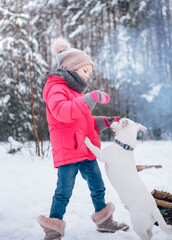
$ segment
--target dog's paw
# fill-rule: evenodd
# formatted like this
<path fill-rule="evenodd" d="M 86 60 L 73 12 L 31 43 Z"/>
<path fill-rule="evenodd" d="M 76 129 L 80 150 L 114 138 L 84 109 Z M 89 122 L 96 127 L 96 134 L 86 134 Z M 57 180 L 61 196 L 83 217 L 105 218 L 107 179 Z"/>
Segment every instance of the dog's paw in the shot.
<path fill-rule="evenodd" d="M 113 132 L 116 132 L 116 127 L 117 129 L 118 122 L 112 122 L 111 126 L 110 124 L 110 128 L 111 128 Z"/>
<path fill-rule="evenodd" d="M 84 143 L 88 146 L 90 146 L 91 142 L 89 138 L 87 137 L 85 137 Z"/>

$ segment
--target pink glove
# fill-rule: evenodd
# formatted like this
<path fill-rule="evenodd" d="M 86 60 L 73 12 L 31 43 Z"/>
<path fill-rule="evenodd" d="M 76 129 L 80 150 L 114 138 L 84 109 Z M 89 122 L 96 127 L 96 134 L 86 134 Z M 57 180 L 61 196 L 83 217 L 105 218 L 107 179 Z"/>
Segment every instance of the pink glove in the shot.
<path fill-rule="evenodd" d="M 93 109 L 95 106 L 97 102 L 104 104 L 108 103 L 110 101 L 110 97 L 105 92 L 101 90 L 97 90 L 93 91 L 89 93 L 85 94 L 85 97 L 84 95 L 83 99 L 86 103 L 90 109 Z"/>
<path fill-rule="evenodd" d="M 94 90 L 96 91 L 92 91 L 90 94 L 91 96 L 95 102 L 99 102 L 105 104 L 109 102 L 110 101 L 110 97 L 105 92 L 101 90 Z"/>
<path fill-rule="evenodd" d="M 119 116 L 111 117 L 101 116 L 97 116 L 96 119 L 96 125 L 99 132 L 100 130 L 100 132 L 107 128 L 109 128 L 112 123 L 114 122 L 118 122 L 120 119 L 120 117 Z"/>
<path fill-rule="evenodd" d="M 113 121 L 111 122 L 119 122 L 121 118 L 119 116 L 115 116 Z"/>
<path fill-rule="evenodd" d="M 114 116 L 116 117 L 106 117 L 107 120 L 109 124 L 112 124 L 112 122 L 119 122 L 121 118 L 118 116 Z"/>

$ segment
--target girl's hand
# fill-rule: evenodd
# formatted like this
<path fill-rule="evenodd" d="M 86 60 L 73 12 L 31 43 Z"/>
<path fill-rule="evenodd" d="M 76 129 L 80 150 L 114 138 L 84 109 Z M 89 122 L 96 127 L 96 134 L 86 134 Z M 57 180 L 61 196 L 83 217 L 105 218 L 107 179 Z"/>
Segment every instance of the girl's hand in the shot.
<path fill-rule="evenodd" d="M 110 125 L 112 122 L 119 122 L 121 118 L 118 116 L 114 116 L 116 117 L 107 117 L 107 119 Z"/>
<path fill-rule="evenodd" d="M 97 102 L 104 104 L 108 103 L 110 100 L 110 98 L 108 94 L 107 95 L 104 91 L 98 90 L 94 90 L 96 91 L 93 91 L 89 93 L 85 94 L 85 97 L 84 95 L 83 99 L 87 104 L 90 109 L 93 109 L 95 106 Z"/>

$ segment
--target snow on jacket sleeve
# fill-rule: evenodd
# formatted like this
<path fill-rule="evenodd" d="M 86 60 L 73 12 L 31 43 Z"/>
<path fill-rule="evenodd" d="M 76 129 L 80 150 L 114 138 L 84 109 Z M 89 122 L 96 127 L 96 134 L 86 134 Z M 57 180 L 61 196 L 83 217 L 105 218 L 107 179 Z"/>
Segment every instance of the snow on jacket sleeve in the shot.
<path fill-rule="evenodd" d="M 64 89 L 59 86 L 58 88 L 56 84 L 56 86 L 51 88 L 48 95 L 47 100 L 46 102 L 50 111 L 55 119 L 59 121 L 69 123 L 67 122 L 72 122 L 76 119 L 78 119 L 81 115 L 81 114 L 89 112 L 90 110 L 86 103 L 84 102 L 83 97 L 75 97 L 74 99 L 70 100 L 68 100 L 68 94 Z"/>

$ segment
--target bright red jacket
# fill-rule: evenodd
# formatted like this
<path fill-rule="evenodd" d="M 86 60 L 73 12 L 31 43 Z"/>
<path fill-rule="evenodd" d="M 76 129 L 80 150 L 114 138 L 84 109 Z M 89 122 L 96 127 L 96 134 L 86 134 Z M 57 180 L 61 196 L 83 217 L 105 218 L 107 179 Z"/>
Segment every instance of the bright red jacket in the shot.
<path fill-rule="evenodd" d="M 47 80 L 43 92 L 43 98 L 46 103 L 46 107 L 47 119 L 49 128 L 51 145 L 52 145 L 52 151 L 54 163 L 54 167 L 56 168 L 63 165 L 77 162 L 88 159 L 88 160 L 92 160 L 96 158 L 85 145 L 84 140 L 86 136 L 89 138 L 94 145 L 100 148 L 100 140 L 97 134 L 98 130 L 96 126 L 95 118 L 91 115 L 91 111 L 83 99 L 84 94 L 76 91 L 72 89 L 67 85 L 66 81 L 59 77 L 55 76 L 51 76 L 47 78 Z"/>

